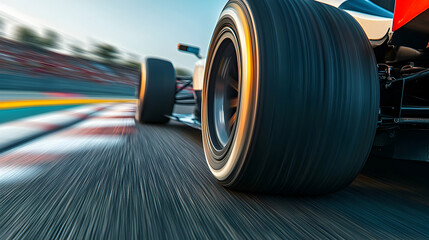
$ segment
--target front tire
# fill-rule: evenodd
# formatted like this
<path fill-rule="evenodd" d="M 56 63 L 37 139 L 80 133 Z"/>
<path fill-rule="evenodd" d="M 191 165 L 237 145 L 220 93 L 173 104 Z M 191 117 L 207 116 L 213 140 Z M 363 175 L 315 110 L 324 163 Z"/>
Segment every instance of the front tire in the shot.
<path fill-rule="evenodd" d="M 379 90 L 375 58 L 366 35 L 357 22 L 345 12 L 327 5 L 312 1 L 282 0 L 230 0 L 224 8 L 214 32 L 207 60 L 202 103 L 202 128 L 204 149 L 209 168 L 217 180 L 224 186 L 239 190 L 291 194 L 320 194 L 336 191 L 349 185 L 361 170 L 370 151 L 375 134 L 379 104 Z"/>
<path fill-rule="evenodd" d="M 141 123 L 166 123 L 170 120 L 167 116 L 172 114 L 175 100 L 176 82 L 176 77 L 174 68 L 171 62 L 154 58 L 147 58 L 142 64 L 140 82 L 138 88 L 138 96 L 136 116 L 136 120 Z"/>

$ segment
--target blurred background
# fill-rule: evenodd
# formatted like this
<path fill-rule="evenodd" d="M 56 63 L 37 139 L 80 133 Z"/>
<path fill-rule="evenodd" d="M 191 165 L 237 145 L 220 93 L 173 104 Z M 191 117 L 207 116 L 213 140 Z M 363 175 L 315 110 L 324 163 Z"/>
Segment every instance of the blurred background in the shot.
<path fill-rule="evenodd" d="M 112 0 L 108 1 L 62 1 L 42 0 L 38 2 L 21 0 L 5 0 L 0 3 L 0 99 L 5 100 L 69 97 L 117 97 L 134 98 L 141 60 L 148 56 L 155 56 L 172 61 L 179 75 L 191 75 L 195 57 L 177 52 L 178 42 L 199 46 L 204 54 L 207 50 L 218 15 L 225 4 L 226 0 L 206 1 L 129 1 L 125 4 L 121 1 Z M 25 94 L 19 93 L 26 90 Z"/>

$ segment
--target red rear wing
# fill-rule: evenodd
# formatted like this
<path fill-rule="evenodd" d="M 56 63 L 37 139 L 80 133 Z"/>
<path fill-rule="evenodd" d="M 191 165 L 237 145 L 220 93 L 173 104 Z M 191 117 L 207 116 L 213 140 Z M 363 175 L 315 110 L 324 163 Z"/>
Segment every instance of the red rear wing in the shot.
<path fill-rule="evenodd" d="M 417 16 L 425 11 L 429 8 L 429 0 L 396 0 L 394 15 L 393 24 L 392 30 L 395 31 L 403 26 Z"/>

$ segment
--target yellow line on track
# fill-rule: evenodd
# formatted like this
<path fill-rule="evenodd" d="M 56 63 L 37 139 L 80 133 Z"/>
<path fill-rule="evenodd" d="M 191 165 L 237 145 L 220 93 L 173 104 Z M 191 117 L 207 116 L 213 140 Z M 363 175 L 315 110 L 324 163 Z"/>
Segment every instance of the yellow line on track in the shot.
<path fill-rule="evenodd" d="M 30 100 L 8 101 L 3 101 L 5 102 L 0 101 L 0 109 L 9 109 L 29 107 L 49 106 L 70 105 L 90 104 L 105 103 L 133 103 L 137 100 L 127 99 L 43 99 L 41 100 Z"/>

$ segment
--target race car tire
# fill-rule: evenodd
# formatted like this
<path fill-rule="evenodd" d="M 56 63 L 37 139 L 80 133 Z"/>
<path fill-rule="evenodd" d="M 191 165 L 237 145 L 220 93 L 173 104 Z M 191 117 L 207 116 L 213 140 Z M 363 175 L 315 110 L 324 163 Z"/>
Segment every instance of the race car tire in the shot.
<path fill-rule="evenodd" d="M 379 104 L 379 89 L 375 56 L 365 33 L 357 22 L 344 11 L 315 1 L 285 0 L 230 0 L 222 11 L 213 35 L 208 54 L 202 100 L 202 130 L 204 151 L 210 171 L 221 184 L 232 189 L 245 191 L 305 195 L 324 194 L 337 191 L 347 186 L 356 178 L 366 161 L 374 139 L 377 123 Z"/>
<path fill-rule="evenodd" d="M 172 114 L 175 101 L 176 81 L 176 77 L 174 68 L 171 62 L 154 58 L 148 58 L 142 63 L 141 70 L 141 76 L 138 88 L 138 97 L 136 115 L 136 120 L 141 123 L 166 123 L 170 120 L 167 116 Z"/>

